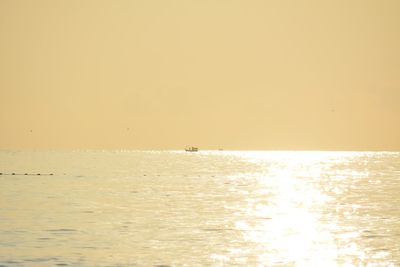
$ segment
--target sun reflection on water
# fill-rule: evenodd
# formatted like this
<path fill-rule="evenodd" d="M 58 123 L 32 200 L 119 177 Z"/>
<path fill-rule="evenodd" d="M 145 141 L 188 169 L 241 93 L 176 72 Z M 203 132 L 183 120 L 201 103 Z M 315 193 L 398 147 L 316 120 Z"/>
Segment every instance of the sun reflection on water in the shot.
<path fill-rule="evenodd" d="M 257 185 L 254 192 L 248 196 L 248 206 L 246 212 L 247 218 L 236 222 L 235 227 L 243 233 L 243 238 L 263 248 L 264 252 L 259 255 L 259 262 L 267 265 L 324 266 L 338 266 L 338 254 L 340 249 L 336 241 L 335 232 L 339 230 L 334 221 L 327 220 L 326 210 L 332 207 L 332 198 L 321 188 L 321 180 L 329 167 L 330 161 L 347 160 L 336 153 L 318 152 L 285 152 L 280 153 L 260 153 L 246 154 L 247 159 L 251 162 L 263 165 L 265 170 L 256 177 Z M 362 257 L 363 253 L 354 241 L 347 249 L 346 253 Z M 352 266 L 357 263 L 352 260 L 341 264 Z M 332 190 L 341 191 L 340 187 Z"/>

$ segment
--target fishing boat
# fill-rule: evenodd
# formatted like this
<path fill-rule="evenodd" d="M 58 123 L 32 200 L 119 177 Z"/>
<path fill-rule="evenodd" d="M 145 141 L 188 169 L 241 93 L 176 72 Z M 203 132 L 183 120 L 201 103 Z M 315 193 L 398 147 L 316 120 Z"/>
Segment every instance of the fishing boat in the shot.
<path fill-rule="evenodd" d="M 194 146 L 186 148 L 185 147 L 185 151 L 188 152 L 198 152 L 198 148 L 196 147 L 192 147 Z"/>

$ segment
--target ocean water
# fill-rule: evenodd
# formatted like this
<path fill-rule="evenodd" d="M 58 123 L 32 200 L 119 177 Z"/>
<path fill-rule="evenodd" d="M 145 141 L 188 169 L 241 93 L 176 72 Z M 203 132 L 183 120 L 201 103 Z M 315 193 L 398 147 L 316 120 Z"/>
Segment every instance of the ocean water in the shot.
<path fill-rule="evenodd" d="M 0 151 L 0 262 L 1 266 L 275 266 L 400 266 L 400 153 L 378 152 L 262 152 L 240 151 L 201 151 L 197 153 L 178 151 L 78 151 L 66 152 Z"/>

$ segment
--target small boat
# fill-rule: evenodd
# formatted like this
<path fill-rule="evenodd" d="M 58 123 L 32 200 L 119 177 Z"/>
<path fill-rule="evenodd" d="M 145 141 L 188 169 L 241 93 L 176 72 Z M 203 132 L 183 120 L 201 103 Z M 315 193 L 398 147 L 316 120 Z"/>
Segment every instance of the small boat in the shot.
<path fill-rule="evenodd" d="M 198 152 L 198 148 L 196 147 L 192 147 L 194 146 L 186 148 L 185 147 L 185 151 L 188 152 Z"/>

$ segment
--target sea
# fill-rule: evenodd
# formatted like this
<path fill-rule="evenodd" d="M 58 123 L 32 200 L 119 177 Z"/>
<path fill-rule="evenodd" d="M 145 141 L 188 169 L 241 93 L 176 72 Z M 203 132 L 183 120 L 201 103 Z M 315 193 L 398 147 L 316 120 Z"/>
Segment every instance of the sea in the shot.
<path fill-rule="evenodd" d="M 324 266 L 400 266 L 400 152 L 261 151 L 201 151 L 197 152 L 171 151 L 22 151 L 1 150 L 0 158 L 0 266 L 107 266 L 111 267 L 124 266 Z"/>

